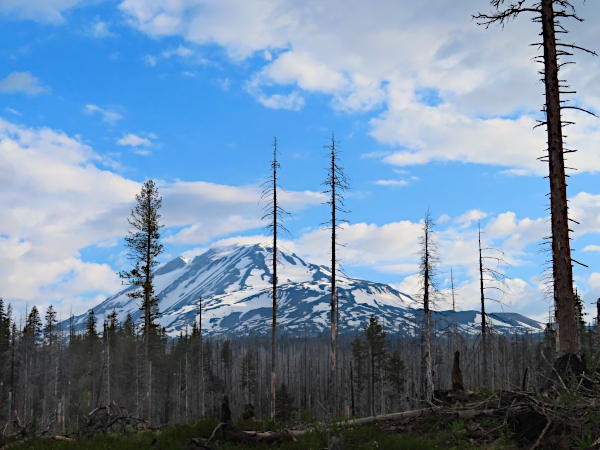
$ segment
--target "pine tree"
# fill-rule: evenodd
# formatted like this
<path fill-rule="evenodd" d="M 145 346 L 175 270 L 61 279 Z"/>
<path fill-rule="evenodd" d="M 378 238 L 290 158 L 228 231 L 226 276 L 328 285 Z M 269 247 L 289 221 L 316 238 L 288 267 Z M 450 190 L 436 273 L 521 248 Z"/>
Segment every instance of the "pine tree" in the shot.
<path fill-rule="evenodd" d="M 360 399 L 364 390 L 366 377 L 365 374 L 365 365 L 367 361 L 367 354 L 364 342 L 358 334 L 357 334 L 351 343 L 352 355 L 354 363 L 353 368 L 354 369 L 352 378 L 353 384 L 353 388 L 355 391 L 355 397 L 360 405 Z M 352 414 L 355 415 L 356 411 Z"/>
<path fill-rule="evenodd" d="M 295 400 L 292 394 L 290 393 L 286 384 L 282 383 L 278 390 L 278 395 L 276 399 L 276 413 L 275 418 L 279 421 L 284 422 L 288 421 L 292 418 L 293 414 L 297 409 L 294 405 Z"/>
<path fill-rule="evenodd" d="M 158 299 L 155 295 L 153 282 L 154 276 L 153 270 L 159 263 L 157 258 L 163 251 L 163 246 L 160 242 L 162 224 L 160 222 L 161 216 L 158 211 L 163 203 L 155 183 L 149 179 L 142 187 L 140 194 L 136 195 L 137 204 L 131 212 L 131 216 L 128 221 L 130 227 L 129 235 L 125 237 L 128 259 L 132 261 L 134 266 L 130 271 L 119 272 L 119 276 L 131 285 L 142 290 L 135 289 L 127 294 L 130 298 L 138 298 L 142 300 L 140 310 L 144 311 L 144 321 L 142 327 L 144 344 L 145 376 L 147 408 L 146 414 L 147 420 L 151 421 L 151 346 L 158 344 L 157 327 L 155 321 L 160 315 L 158 307 Z"/>
<path fill-rule="evenodd" d="M 389 346 L 389 341 L 386 337 L 386 333 L 383 328 L 374 315 L 371 315 L 368 323 L 361 331 L 364 341 L 364 351 L 368 365 L 369 393 L 369 415 L 375 415 L 375 385 L 377 381 L 382 381 L 380 375 L 382 367 L 383 369 L 384 357 L 386 356 Z"/>
<path fill-rule="evenodd" d="M 47 345 L 52 346 L 57 338 L 58 327 L 57 314 L 52 305 L 50 305 L 46 311 L 45 318 L 45 323 L 43 331 L 44 336 L 44 340 Z"/>
<path fill-rule="evenodd" d="M 97 330 L 97 320 L 94 311 L 90 310 L 84 326 L 84 331 L 83 342 L 85 350 L 85 357 L 87 364 L 87 372 L 86 374 L 89 380 L 89 394 L 87 397 L 89 407 L 95 407 L 96 405 L 100 390 L 97 380 L 99 354 L 98 345 L 100 340 Z"/>
<path fill-rule="evenodd" d="M 114 374 L 112 369 L 114 364 L 115 353 L 118 322 L 116 310 L 113 309 L 112 313 L 106 316 L 104 323 L 102 340 L 105 354 L 106 380 L 106 385 L 107 401 L 110 402 L 113 400 L 113 393 L 111 390 Z"/>
<path fill-rule="evenodd" d="M 245 401 L 253 405 L 257 384 L 257 370 L 255 362 L 255 355 L 249 349 L 243 358 L 240 364 L 240 380 L 239 378 L 240 387 L 245 391 Z"/>
<path fill-rule="evenodd" d="M 38 370 L 38 358 L 39 348 L 43 342 L 42 329 L 42 322 L 37 307 L 33 306 L 31 310 L 27 316 L 26 325 L 23 331 L 24 349 L 24 385 L 25 389 L 24 396 L 24 409 L 25 413 L 24 420 L 28 420 L 34 417 L 36 411 L 34 406 L 39 386 L 39 382 L 38 377 L 40 373 Z"/>
<path fill-rule="evenodd" d="M 10 319 L 5 311 L 4 302 L 1 296 L 0 299 L 0 357 L 8 350 L 10 343 Z M 2 373 L 1 370 L 4 368 L 0 367 L 0 374 Z"/>
<path fill-rule="evenodd" d="M 398 398 L 404 390 L 404 386 L 406 375 L 405 363 L 402 357 L 402 355 L 399 349 L 395 349 L 390 356 L 387 362 L 386 369 L 389 379 L 393 387 L 393 392 Z"/>

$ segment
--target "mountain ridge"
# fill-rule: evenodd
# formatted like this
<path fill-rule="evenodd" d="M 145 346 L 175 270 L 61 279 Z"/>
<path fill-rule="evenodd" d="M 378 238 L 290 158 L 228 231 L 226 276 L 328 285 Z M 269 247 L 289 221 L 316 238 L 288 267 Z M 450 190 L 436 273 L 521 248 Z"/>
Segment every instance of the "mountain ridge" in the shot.
<path fill-rule="evenodd" d="M 213 247 L 192 259 L 179 256 L 158 267 L 155 272 L 155 285 L 161 316 L 158 321 L 166 330 L 169 336 L 174 337 L 192 326 L 198 317 L 198 299 L 202 296 L 202 333 L 208 336 L 265 334 L 270 333 L 272 316 L 271 277 L 268 261 L 270 250 L 264 244 Z M 294 253 L 283 250 L 281 254 L 283 265 L 278 271 L 278 327 L 281 332 L 290 335 L 319 334 L 329 329 L 330 302 L 330 272 L 328 267 L 305 262 Z M 338 276 L 339 300 L 339 333 L 354 333 L 364 326 L 371 314 L 376 314 L 392 333 L 412 334 L 419 329 L 419 316 L 422 312 L 410 296 L 386 284 Z M 142 314 L 136 301 L 126 295 L 136 287 L 129 286 L 93 308 L 99 323 L 114 310 L 121 323 L 129 313 L 138 324 Z M 544 327 L 541 323 L 516 313 L 489 313 L 491 327 L 502 333 L 523 332 L 542 332 Z M 457 320 L 461 332 L 468 334 L 478 333 L 482 315 L 477 311 L 457 311 Z M 452 311 L 433 311 L 433 318 L 441 328 L 445 328 L 444 322 L 450 322 Z M 75 328 L 81 329 L 89 311 L 74 318 Z"/>

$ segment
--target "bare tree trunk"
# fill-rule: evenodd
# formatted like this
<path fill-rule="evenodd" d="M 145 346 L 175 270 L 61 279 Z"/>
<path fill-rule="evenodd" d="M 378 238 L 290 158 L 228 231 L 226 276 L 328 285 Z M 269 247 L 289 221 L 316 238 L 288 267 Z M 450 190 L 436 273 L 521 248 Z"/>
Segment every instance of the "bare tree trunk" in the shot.
<path fill-rule="evenodd" d="M 479 224 L 478 227 L 479 257 L 480 286 L 481 302 L 481 312 L 482 320 L 481 324 L 482 348 L 482 386 L 487 388 L 489 383 L 488 376 L 488 359 L 487 336 L 486 324 L 485 301 L 484 289 L 483 266 L 483 261 L 481 243 L 481 229 Z"/>
<path fill-rule="evenodd" d="M 204 374 L 203 344 L 202 327 L 202 299 L 200 295 L 199 302 L 199 326 L 200 348 L 200 373 L 201 387 L 200 385 L 201 393 L 201 403 L 200 407 L 201 417 L 205 417 L 205 397 Z"/>
<path fill-rule="evenodd" d="M 272 292 L 273 312 L 271 360 L 272 364 L 271 369 L 271 417 L 275 419 L 276 409 L 276 356 L 277 358 L 276 349 L 276 332 L 277 310 L 277 225 L 273 229 L 273 267 Z M 276 211 L 277 203 L 276 191 L 274 197 L 274 208 Z M 276 188 L 276 181 L 275 183 L 275 190 Z"/>
<path fill-rule="evenodd" d="M 598 339 L 597 344 L 598 342 L 598 346 L 600 349 L 600 297 L 597 301 L 597 331 Z"/>
<path fill-rule="evenodd" d="M 557 312 L 557 324 L 560 331 L 560 351 L 568 353 L 578 353 L 573 292 L 572 266 L 568 224 L 568 214 L 561 116 L 561 109 L 559 93 L 558 65 L 555 32 L 555 21 L 553 7 L 553 0 L 541 0 L 541 15 L 544 57 L 544 77 L 546 92 L 546 105 L 551 212 L 554 294 Z"/>
<path fill-rule="evenodd" d="M 336 297 L 336 210 L 335 191 L 336 185 L 332 182 L 332 221 L 331 250 L 332 254 L 331 271 L 331 316 L 330 320 L 331 324 L 331 361 L 330 376 L 332 387 L 332 405 L 334 417 L 336 412 L 337 400 L 336 360 L 336 305 L 335 301 Z M 331 167 L 332 174 L 335 168 L 335 150 L 332 148 Z M 332 138 L 332 146 L 335 147 L 335 142 Z"/>
<path fill-rule="evenodd" d="M 453 321 L 453 330 L 454 336 L 455 350 L 458 350 L 458 331 L 456 315 L 455 292 L 453 273 L 453 269 L 451 267 L 451 289 L 452 299 Z"/>
<path fill-rule="evenodd" d="M 431 347 L 431 323 L 430 300 L 430 277 L 429 244 L 430 246 L 429 237 L 430 229 L 427 225 L 425 232 L 424 239 L 425 250 L 424 261 L 424 288 L 423 295 L 424 317 L 424 335 L 422 351 L 422 382 L 423 390 L 422 394 L 427 401 L 431 400 L 433 393 L 433 375 Z"/>

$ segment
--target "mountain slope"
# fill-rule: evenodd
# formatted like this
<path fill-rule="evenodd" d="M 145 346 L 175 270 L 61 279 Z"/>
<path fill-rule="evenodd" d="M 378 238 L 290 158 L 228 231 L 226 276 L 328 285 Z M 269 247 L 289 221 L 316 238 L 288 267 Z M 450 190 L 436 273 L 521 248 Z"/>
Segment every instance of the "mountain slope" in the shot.
<path fill-rule="evenodd" d="M 272 301 L 270 287 L 271 274 L 268 265 L 270 251 L 262 245 L 213 248 L 191 260 L 179 257 L 159 267 L 155 274 L 155 285 L 162 317 L 158 320 L 170 336 L 175 336 L 193 324 L 198 317 L 198 300 L 202 296 L 202 331 L 208 335 L 235 335 L 264 334 L 270 331 L 272 314 Z M 330 297 L 330 270 L 326 267 L 307 263 L 293 253 L 282 252 L 283 267 L 279 270 L 279 294 L 278 327 L 281 332 L 293 335 L 316 334 L 329 329 Z M 375 314 L 391 332 L 411 333 L 418 329 L 419 313 L 411 297 L 385 284 L 338 276 L 340 333 L 353 332 L 364 326 L 370 315 Z M 100 323 L 115 309 L 120 322 L 130 313 L 138 324 L 142 315 L 138 304 L 126 296 L 133 288 L 128 287 L 95 307 L 94 311 Z M 537 322 L 515 313 L 498 313 L 490 316 L 494 328 L 502 333 L 518 330 L 542 331 L 543 326 Z M 461 311 L 456 315 L 462 332 L 477 333 L 481 317 L 477 311 Z M 450 321 L 451 313 L 440 311 L 433 314 L 439 324 Z M 76 327 L 82 327 L 86 314 L 74 318 Z"/>

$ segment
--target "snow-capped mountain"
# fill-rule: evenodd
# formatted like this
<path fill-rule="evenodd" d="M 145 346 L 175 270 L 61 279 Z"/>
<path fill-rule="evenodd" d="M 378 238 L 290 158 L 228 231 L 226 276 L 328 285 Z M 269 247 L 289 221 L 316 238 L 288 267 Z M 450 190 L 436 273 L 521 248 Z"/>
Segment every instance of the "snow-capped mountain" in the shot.
<path fill-rule="evenodd" d="M 202 296 L 202 332 L 207 335 L 235 335 L 264 334 L 270 331 L 272 314 L 270 250 L 262 244 L 213 248 L 192 259 L 178 257 L 159 267 L 155 273 L 155 291 L 159 299 L 160 322 L 170 336 L 176 336 L 187 327 L 191 330 L 193 323 L 198 320 L 198 302 Z M 313 335 L 329 329 L 330 299 L 330 272 L 327 267 L 307 263 L 293 253 L 281 252 L 282 265 L 278 270 L 278 331 L 293 335 Z M 410 296 L 385 284 L 338 276 L 340 333 L 354 332 L 365 325 L 371 314 L 375 314 L 390 332 L 410 333 L 417 330 L 419 311 Z M 142 313 L 139 309 L 139 300 L 131 300 L 126 294 L 134 288 L 128 287 L 93 308 L 99 323 L 115 309 L 120 322 L 130 313 L 137 323 L 142 321 Z M 543 328 L 542 324 L 515 313 L 491 313 L 490 319 L 494 328 L 499 332 L 522 331 L 540 332 Z M 462 311 L 456 314 L 462 332 L 472 333 L 478 332 L 481 315 L 475 311 Z M 434 312 L 434 320 L 441 324 L 451 319 L 451 312 Z M 75 318 L 76 327 L 81 327 L 88 313 Z"/>

